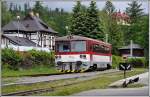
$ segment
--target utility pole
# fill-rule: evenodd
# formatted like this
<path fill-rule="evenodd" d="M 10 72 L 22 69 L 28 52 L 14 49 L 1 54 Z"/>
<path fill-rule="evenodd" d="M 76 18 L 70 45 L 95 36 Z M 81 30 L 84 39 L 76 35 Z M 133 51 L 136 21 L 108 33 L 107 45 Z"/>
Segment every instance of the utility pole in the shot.
<path fill-rule="evenodd" d="M 18 38 L 19 36 L 19 24 L 20 16 L 17 16 L 18 26 Z"/>
<path fill-rule="evenodd" d="M 130 57 L 134 56 L 133 55 L 133 42 L 134 41 L 130 40 Z"/>
<path fill-rule="evenodd" d="M 18 24 L 17 22 L 18 26 L 18 34 L 17 32 L 18 35 L 17 35 L 19 39 L 19 25 L 20 16 L 17 16 L 17 20 Z M 19 50 L 19 44 L 17 50 L 18 52 Z M 16 38 L 17 38 L 17 37 L 16 36 Z"/>
<path fill-rule="evenodd" d="M 106 34 L 105 42 L 108 43 L 108 34 Z"/>

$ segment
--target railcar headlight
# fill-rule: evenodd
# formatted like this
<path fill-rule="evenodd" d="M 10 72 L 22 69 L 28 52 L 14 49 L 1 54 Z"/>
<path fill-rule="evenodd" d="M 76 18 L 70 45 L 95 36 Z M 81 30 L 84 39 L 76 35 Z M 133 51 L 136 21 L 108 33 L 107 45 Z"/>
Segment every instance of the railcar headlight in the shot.
<path fill-rule="evenodd" d="M 86 59 L 86 55 L 80 55 L 80 58 L 85 59 Z"/>
<path fill-rule="evenodd" d="M 61 59 L 61 57 L 62 56 L 58 55 L 54 57 L 57 59 Z"/>

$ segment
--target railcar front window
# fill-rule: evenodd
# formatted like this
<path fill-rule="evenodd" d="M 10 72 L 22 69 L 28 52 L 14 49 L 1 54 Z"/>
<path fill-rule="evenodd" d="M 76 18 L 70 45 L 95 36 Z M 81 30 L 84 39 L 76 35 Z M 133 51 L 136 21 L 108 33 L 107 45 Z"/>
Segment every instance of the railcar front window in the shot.
<path fill-rule="evenodd" d="M 59 44 L 58 43 L 57 48 L 58 46 L 57 51 L 62 52 L 69 52 L 70 51 L 70 47 L 69 44 Z"/>
<path fill-rule="evenodd" d="M 71 44 L 71 51 L 74 52 L 81 52 L 86 51 L 86 41 L 72 41 Z"/>

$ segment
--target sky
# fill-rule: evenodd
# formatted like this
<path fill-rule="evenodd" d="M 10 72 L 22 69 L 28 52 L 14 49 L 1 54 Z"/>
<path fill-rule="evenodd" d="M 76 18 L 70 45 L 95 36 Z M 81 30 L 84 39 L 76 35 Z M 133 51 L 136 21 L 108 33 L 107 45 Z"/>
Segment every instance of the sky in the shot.
<path fill-rule="evenodd" d="M 65 10 L 63 11 L 72 12 L 72 9 L 76 3 L 76 0 L 40 0 L 42 1 L 42 5 L 46 7 L 46 6 L 52 9 L 58 8 L 62 8 Z M 111 0 L 114 5 L 116 9 L 116 10 L 120 10 L 121 12 L 125 11 L 126 7 L 128 7 L 128 3 L 131 3 L 132 0 Z M 8 3 L 9 6 L 10 2 L 14 3 L 12 4 L 17 4 L 22 6 L 23 8 L 24 4 L 25 3 L 29 3 L 31 8 L 32 6 L 33 8 L 34 3 L 35 5 L 35 0 L 6 0 Z M 148 0 L 136 0 L 139 2 L 137 3 L 142 3 L 141 9 L 142 8 L 143 8 L 145 13 L 146 13 L 150 12 L 148 10 Z M 106 1 L 107 0 L 95 0 L 97 4 L 98 9 L 101 10 L 104 8 Z M 81 3 L 86 6 L 88 7 L 90 3 L 90 0 L 81 0 Z"/>

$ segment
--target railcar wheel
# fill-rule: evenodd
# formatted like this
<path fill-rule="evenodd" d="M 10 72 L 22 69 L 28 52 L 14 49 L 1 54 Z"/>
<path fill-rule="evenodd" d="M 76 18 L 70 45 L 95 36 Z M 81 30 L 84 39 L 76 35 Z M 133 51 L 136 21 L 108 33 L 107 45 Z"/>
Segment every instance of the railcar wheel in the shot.
<path fill-rule="evenodd" d="M 107 64 L 107 69 L 111 69 L 111 65 L 109 64 Z"/>
<path fill-rule="evenodd" d="M 93 66 L 93 70 L 96 70 L 97 68 L 97 64 L 94 64 Z"/>

